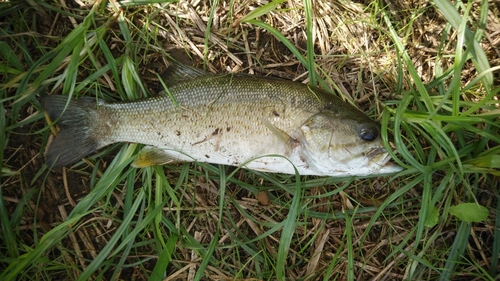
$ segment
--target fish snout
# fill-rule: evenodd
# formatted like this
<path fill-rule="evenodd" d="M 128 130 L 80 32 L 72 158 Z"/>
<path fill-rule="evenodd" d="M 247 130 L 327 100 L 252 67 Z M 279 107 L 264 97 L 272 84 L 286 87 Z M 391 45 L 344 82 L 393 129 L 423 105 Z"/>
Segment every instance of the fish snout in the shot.
<path fill-rule="evenodd" d="M 366 156 L 372 165 L 376 165 L 377 167 L 378 173 L 382 174 L 393 173 L 403 170 L 402 167 L 392 162 L 389 154 L 384 147 L 373 147 L 366 155 Z"/>
<path fill-rule="evenodd" d="M 383 147 L 373 147 L 375 148 L 371 148 L 365 155 L 370 161 L 370 162 L 375 160 L 376 161 L 380 159 L 380 158 L 387 158 L 388 155 L 389 157 L 387 150 Z M 386 159 L 382 159 L 384 160 Z"/>

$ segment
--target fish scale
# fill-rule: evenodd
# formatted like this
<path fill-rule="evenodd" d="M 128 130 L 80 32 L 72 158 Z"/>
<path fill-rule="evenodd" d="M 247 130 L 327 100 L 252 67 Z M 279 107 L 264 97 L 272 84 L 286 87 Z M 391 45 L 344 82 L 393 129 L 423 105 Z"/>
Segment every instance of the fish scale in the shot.
<path fill-rule="evenodd" d="M 127 142 L 147 144 L 134 163 L 137 167 L 174 162 L 197 161 L 238 166 L 243 164 L 246 168 L 264 171 L 294 174 L 296 168 L 303 175 L 327 175 L 332 176 L 365 175 L 398 171 L 399 167 L 385 165 L 389 159 L 379 135 L 379 125 L 355 108 L 321 89 L 295 82 L 259 76 L 226 74 L 199 76 L 171 83 L 169 90 L 172 95 L 163 95 L 143 100 L 115 103 L 83 97 L 71 100 L 66 111 L 67 98 L 62 96 L 49 96 L 41 98 L 41 104 L 50 117 L 72 125 L 63 125 L 61 131 L 49 148 L 47 158 L 48 164 L 57 166 L 68 165 L 104 146 L 118 142 Z M 70 155 L 67 146 L 72 142 L 84 147 L 78 155 Z M 76 141 L 68 132 L 74 133 L 81 127 L 86 137 Z M 86 118 L 74 118 L 78 114 Z"/>

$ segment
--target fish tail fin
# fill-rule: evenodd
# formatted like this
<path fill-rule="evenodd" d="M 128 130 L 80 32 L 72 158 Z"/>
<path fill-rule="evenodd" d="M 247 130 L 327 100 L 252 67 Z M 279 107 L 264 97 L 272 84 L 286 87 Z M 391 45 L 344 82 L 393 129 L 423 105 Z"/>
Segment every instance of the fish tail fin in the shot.
<path fill-rule="evenodd" d="M 93 133 L 95 129 L 96 119 L 97 114 L 96 107 L 97 102 L 95 98 L 86 97 L 74 98 L 68 100 L 68 96 L 54 95 L 41 97 L 39 101 L 47 115 L 54 121 L 56 121 L 61 130 L 50 144 L 46 153 L 46 162 L 49 167 L 60 167 L 72 164 L 93 152 L 99 148 L 99 144 Z"/>

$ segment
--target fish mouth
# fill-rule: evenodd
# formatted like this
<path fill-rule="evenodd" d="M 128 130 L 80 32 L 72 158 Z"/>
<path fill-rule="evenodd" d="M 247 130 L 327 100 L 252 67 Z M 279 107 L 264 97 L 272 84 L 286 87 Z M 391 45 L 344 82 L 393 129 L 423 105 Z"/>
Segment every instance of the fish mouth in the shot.
<path fill-rule="evenodd" d="M 392 160 L 389 154 L 385 148 L 373 148 L 368 152 L 366 156 L 368 157 L 370 162 L 379 167 L 378 173 L 383 174 L 393 173 L 400 172 L 404 168 L 391 161 Z"/>
<path fill-rule="evenodd" d="M 379 173 L 383 174 L 394 173 L 399 172 L 403 170 L 403 167 L 399 166 L 399 165 L 394 163 L 391 161 L 387 161 L 381 168 L 379 171 Z"/>

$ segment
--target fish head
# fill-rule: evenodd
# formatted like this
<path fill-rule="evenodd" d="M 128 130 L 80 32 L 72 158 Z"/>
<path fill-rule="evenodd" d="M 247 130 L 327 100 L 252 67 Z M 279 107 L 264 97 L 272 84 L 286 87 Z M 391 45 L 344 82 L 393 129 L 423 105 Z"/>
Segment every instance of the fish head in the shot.
<path fill-rule="evenodd" d="M 335 176 L 352 175 L 364 176 L 367 175 L 393 173 L 401 170 L 402 168 L 389 162 L 390 156 L 385 148 L 380 135 L 380 125 L 365 116 L 359 116 L 362 114 L 350 114 L 346 116 L 339 116 L 339 113 L 327 112 L 319 112 L 310 118 L 300 127 L 301 135 L 299 139 L 302 148 L 301 153 L 302 158 L 309 168 L 319 174 Z"/>

